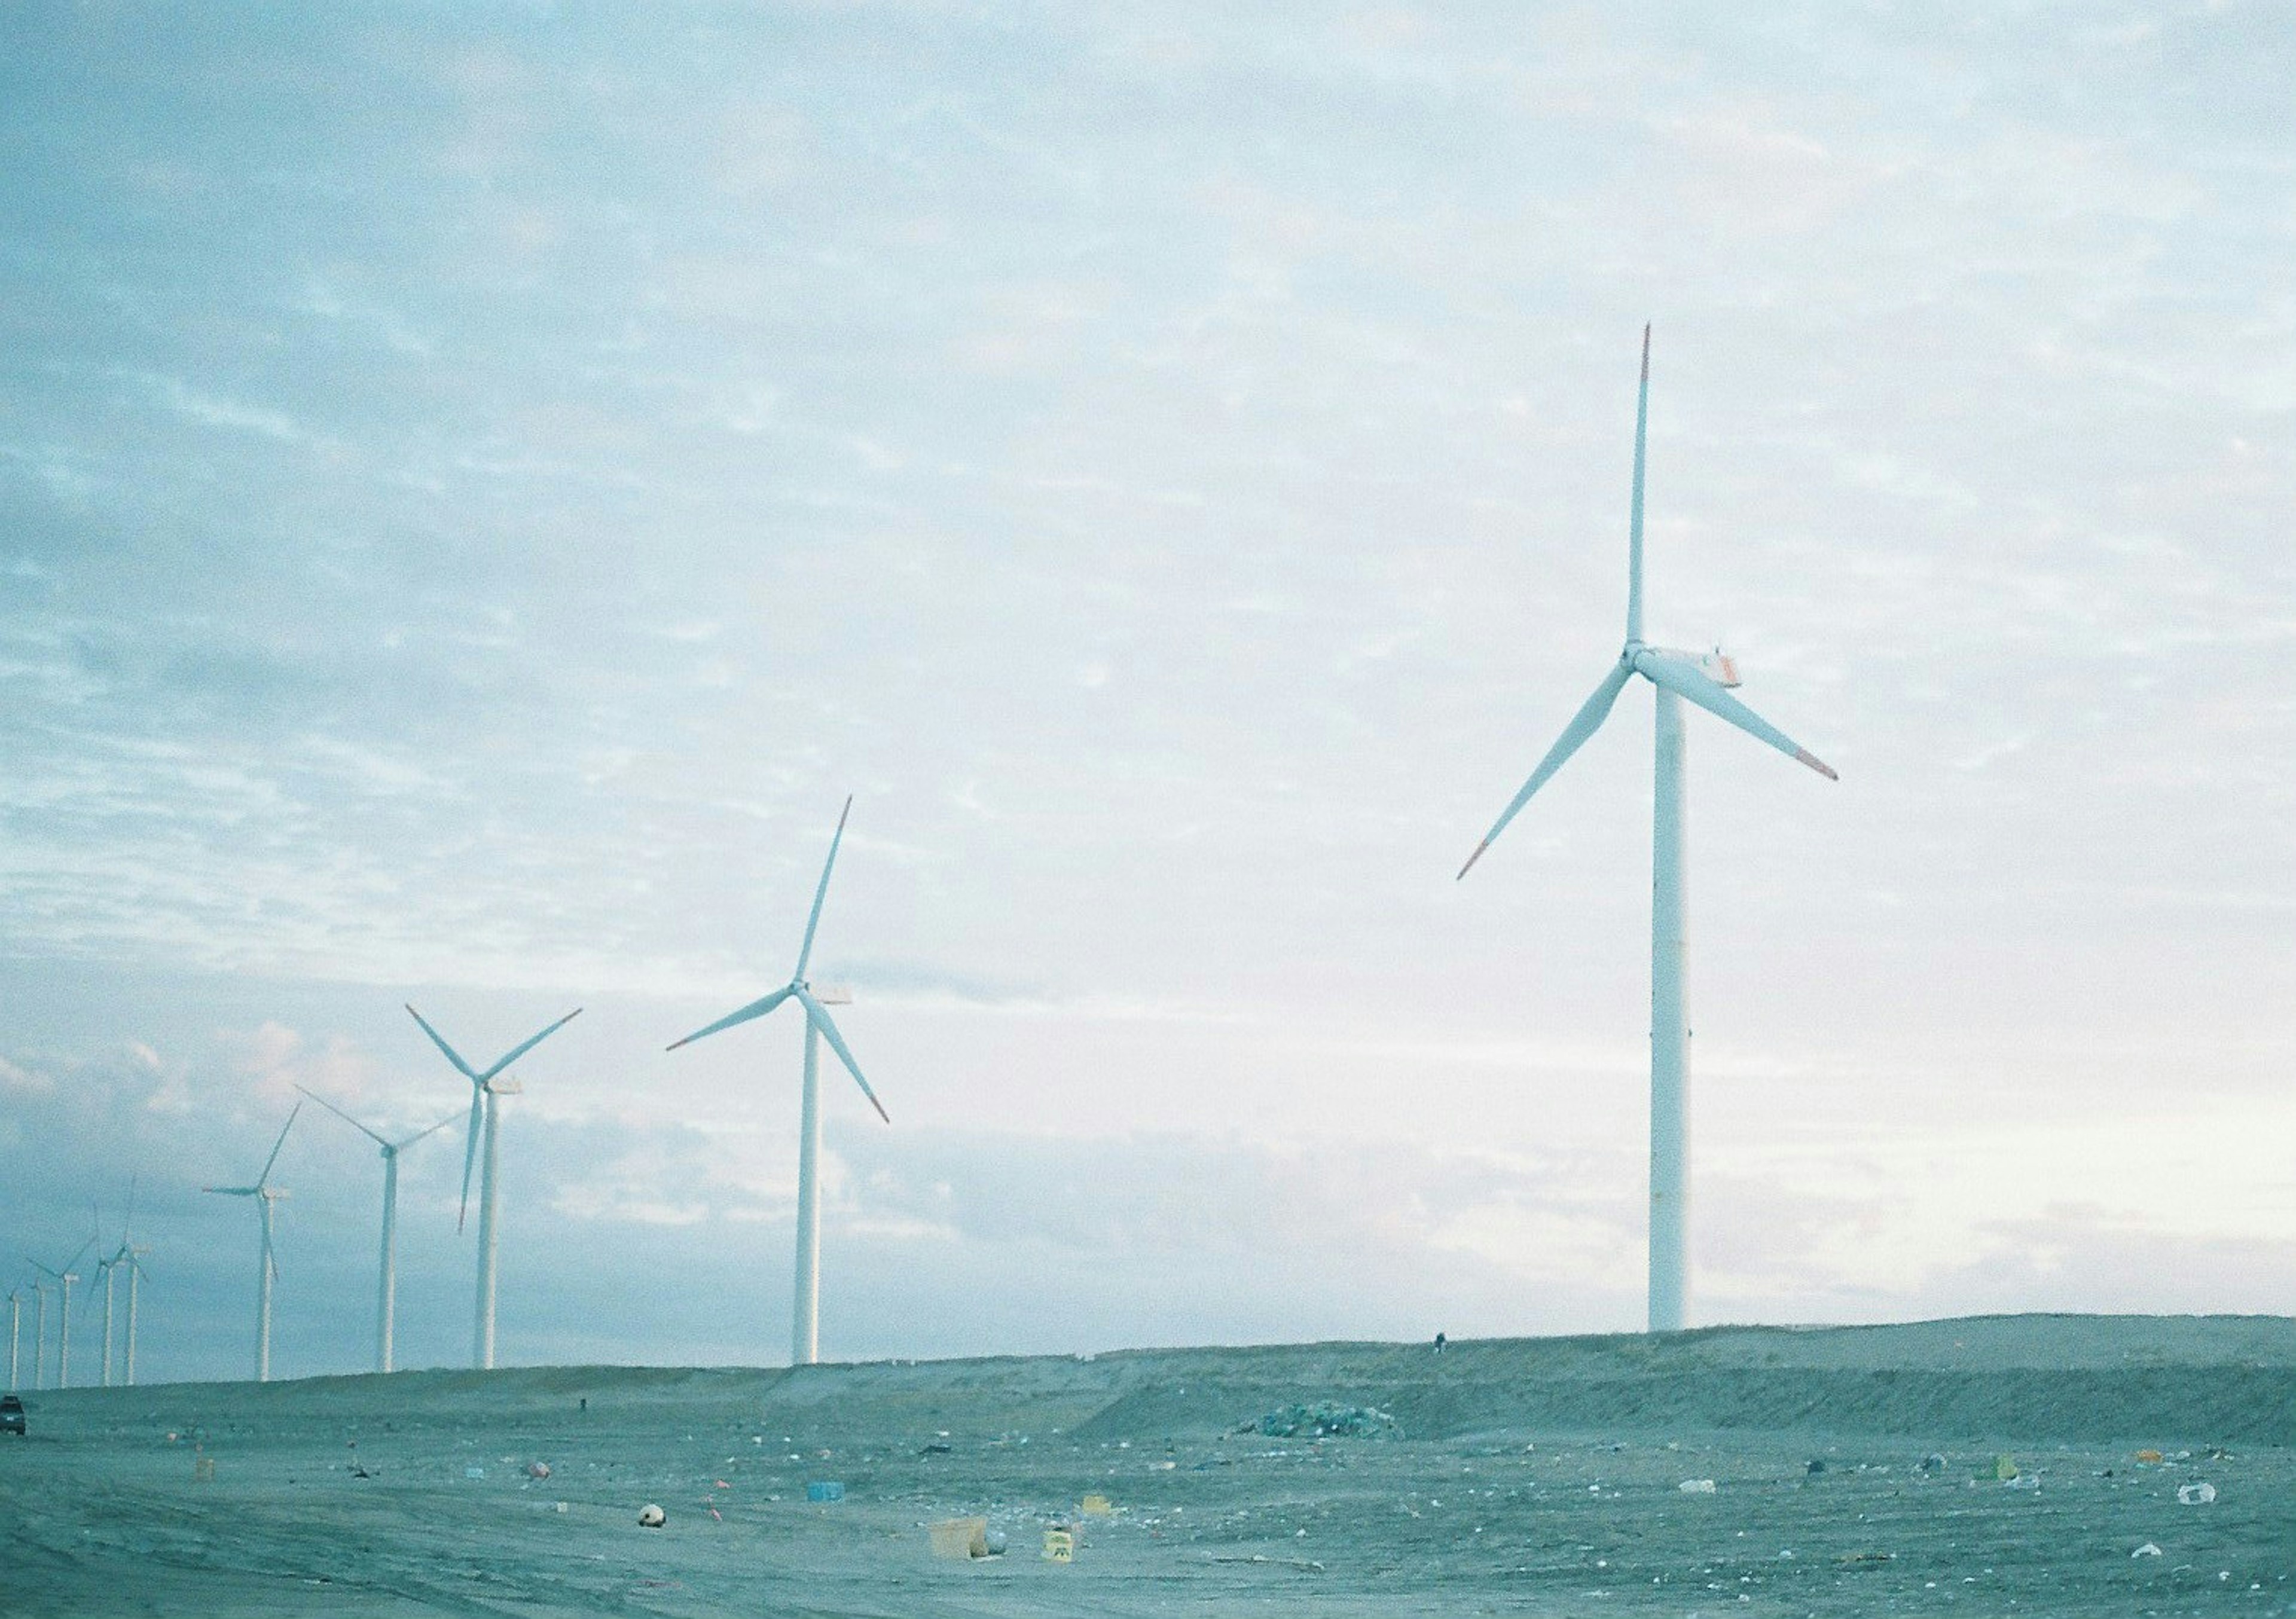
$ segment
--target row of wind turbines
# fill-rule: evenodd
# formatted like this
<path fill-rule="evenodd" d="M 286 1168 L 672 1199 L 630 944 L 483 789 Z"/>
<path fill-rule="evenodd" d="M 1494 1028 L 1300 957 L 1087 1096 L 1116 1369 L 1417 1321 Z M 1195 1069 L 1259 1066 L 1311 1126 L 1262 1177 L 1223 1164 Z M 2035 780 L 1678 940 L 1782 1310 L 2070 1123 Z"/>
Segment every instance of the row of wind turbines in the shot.
<path fill-rule="evenodd" d="M 1617 658 L 1458 872 L 1462 879 L 1541 789 L 1601 727 L 1628 684 L 1637 676 L 1652 683 L 1656 698 L 1651 966 L 1651 1132 L 1648 1193 L 1647 1322 L 1652 1333 L 1681 1329 L 1688 1305 L 1689 1026 L 1685 701 L 1701 708 L 1832 780 L 1837 773 L 1731 694 L 1742 683 L 1734 660 L 1720 651 L 1693 652 L 1652 646 L 1644 640 L 1644 498 L 1650 374 L 1650 330 L 1644 333 L 1634 446 L 1625 640 Z M 806 974 L 850 805 L 849 797 L 831 843 L 792 975 L 785 985 L 672 1044 L 670 1051 L 765 1016 L 794 1000 L 805 1016 L 791 1361 L 807 1365 L 818 1359 L 819 1247 L 818 1158 L 821 1137 L 817 1043 L 826 1042 L 881 1116 L 890 1120 L 826 1009 L 846 998 L 810 984 Z M 577 1015 L 569 1012 L 484 1069 L 475 1068 L 409 1006 L 423 1032 L 473 1088 L 466 1139 L 463 1203 L 467 1216 L 472 1171 L 483 1147 L 472 1364 L 490 1368 L 495 1361 L 498 1100 L 519 1087 L 504 1071 Z M 395 1142 L 314 1096 L 378 1142 L 385 1167 L 376 1351 L 377 1370 L 390 1370 L 398 1154 L 452 1120 Z M 267 1378 L 271 1288 L 277 1271 L 272 1247 L 272 1203 L 286 1193 L 268 1182 L 284 1130 L 253 1186 L 209 1190 L 256 1199 L 262 1223 L 257 1337 L 257 1376 Z"/>
<path fill-rule="evenodd" d="M 103 1302 L 100 1386 L 112 1387 L 116 1363 L 127 1386 L 135 1381 L 136 1335 L 140 1287 L 144 1272 L 142 1259 L 150 1250 L 134 1244 L 131 1235 L 135 1198 L 132 1190 L 119 1246 L 97 1258 L 94 1272 L 88 1279 L 91 1297 L 100 1287 Z M 46 1386 L 46 1301 L 52 1282 L 59 1300 L 55 1388 L 70 1386 L 71 1291 L 82 1279 L 75 1269 L 90 1251 L 101 1247 L 101 1236 L 92 1236 L 60 1269 L 28 1258 L 27 1263 L 45 1280 L 35 1280 L 29 1287 L 35 1304 L 31 1385 L 34 1389 Z M 6 1295 L 10 1315 L 8 1389 L 20 1387 L 23 1301 L 27 1288 L 20 1286 Z M 123 1269 L 128 1276 L 123 1359 L 115 1357 L 115 1284 Z"/>
<path fill-rule="evenodd" d="M 819 1043 L 825 1041 L 882 1120 L 890 1119 L 827 1009 L 850 1000 L 843 991 L 812 985 L 807 975 L 825 897 L 851 805 L 849 796 L 832 837 L 793 972 L 786 985 L 671 1044 L 672 1051 L 798 1002 L 805 1016 L 792 1361 L 808 1365 L 818 1360 L 819 1235 Z M 472 1085 L 458 1231 L 467 1219 L 474 1170 L 479 1181 L 478 1259 L 472 1365 L 487 1370 L 496 1365 L 500 1100 L 522 1089 L 505 1070 L 579 1014 L 578 1007 L 521 1042 L 484 1069 L 476 1068 L 410 1004 L 406 1010 L 440 1053 Z M 400 1153 L 455 1121 L 453 1116 L 395 1142 L 305 1087 L 302 1094 L 370 1137 L 380 1149 L 384 1169 L 373 1370 L 389 1373 L 394 1366 L 398 1168 Z M 274 1205 L 290 1193 L 270 1177 L 302 1105 L 299 1101 L 291 1112 L 254 1184 L 203 1190 L 255 1200 L 260 1224 L 254 1364 L 257 1381 L 268 1381 L 274 1284 L 278 1274 L 274 1239 Z"/>

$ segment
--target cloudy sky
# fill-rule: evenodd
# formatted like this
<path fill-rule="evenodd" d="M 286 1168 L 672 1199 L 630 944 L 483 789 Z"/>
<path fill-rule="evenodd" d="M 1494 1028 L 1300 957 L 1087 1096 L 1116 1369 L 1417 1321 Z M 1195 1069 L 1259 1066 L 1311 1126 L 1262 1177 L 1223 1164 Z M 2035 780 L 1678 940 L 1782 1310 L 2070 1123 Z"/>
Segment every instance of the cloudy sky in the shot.
<path fill-rule="evenodd" d="M 2271 4 L 1776 7 L 1699 21 L 1671 6 L 387 5 L 234 9 L 39 2 L 0 22 L 0 1243 L 57 1264 L 138 1185 L 145 1378 L 242 1374 L 250 1361 L 255 1221 L 199 1187 L 250 1177 L 303 1083 L 382 1126 L 418 1128 L 468 1103 L 400 1002 L 488 1058 L 576 1004 L 586 1015 L 526 1060 L 504 1122 L 503 1359 L 775 1362 L 786 1354 L 800 1030 L 784 1014 L 670 1055 L 668 1042 L 786 979 L 838 805 L 856 797 L 814 974 L 856 989 L 843 1025 L 895 1124 L 829 1079 L 824 1351 L 850 1358 L 1226 1340 L 1615 1329 L 1642 1320 L 1651 705 L 1636 694 L 1463 884 L 1452 873 L 1617 651 L 1637 341 L 1652 321 L 1651 638 L 1734 654 L 1752 704 L 1840 769 L 1838 786 L 1693 715 L 1693 1321 L 1863 1321 L 2005 1309 L 2284 1312 L 2296 1290 L 2296 163 L 2285 101 L 2296 20 Z M 380 1169 L 363 1137 L 308 1108 L 283 1150 L 277 1371 L 365 1364 Z M 401 1361 L 467 1353 L 472 1243 L 453 1231 L 461 1142 L 447 1131 L 406 1160 Z"/>

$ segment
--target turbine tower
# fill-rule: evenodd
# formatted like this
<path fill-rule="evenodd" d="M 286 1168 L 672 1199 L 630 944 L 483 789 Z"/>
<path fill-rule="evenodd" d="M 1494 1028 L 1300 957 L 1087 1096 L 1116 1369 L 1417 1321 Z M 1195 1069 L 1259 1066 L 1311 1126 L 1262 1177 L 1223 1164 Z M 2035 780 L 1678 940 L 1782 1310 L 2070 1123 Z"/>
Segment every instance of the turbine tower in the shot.
<path fill-rule="evenodd" d="M 46 1288 L 45 1282 L 36 1280 L 33 1285 L 36 1307 L 35 1355 L 33 1388 L 37 1390 L 45 1386 L 45 1328 Z"/>
<path fill-rule="evenodd" d="M 69 1358 L 70 1311 L 70 1307 L 71 1285 L 81 1279 L 72 1269 L 85 1255 L 89 1245 L 85 1243 L 62 1270 L 53 1270 L 33 1260 L 34 1266 L 57 1283 L 60 1298 L 60 1327 L 58 1389 L 69 1388 L 70 1362 Z M 44 1331 L 44 1298 L 41 1326 Z"/>
<path fill-rule="evenodd" d="M 256 1354 L 256 1379 L 268 1381 L 273 1287 L 277 1272 L 274 1246 L 274 1202 L 289 1195 L 286 1190 L 269 1186 L 268 1177 L 300 1108 L 299 1101 L 291 1111 L 256 1183 L 247 1187 L 227 1188 L 209 1187 L 202 1190 L 214 1194 L 254 1198 L 259 1211 L 261 1233 L 258 1280 Z"/>
<path fill-rule="evenodd" d="M 848 796 L 822 872 L 792 978 L 783 986 L 672 1044 L 669 1051 L 770 1013 L 789 999 L 796 999 L 806 1014 L 791 1363 L 807 1366 L 818 1361 L 819 1202 L 817 1172 L 821 1130 L 818 1100 L 818 1041 L 825 1039 L 882 1120 L 890 1121 L 828 1013 L 826 1004 L 846 1004 L 850 998 L 824 989 L 817 994 L 805 976 L 824 898 L 852 799 Z"/>
<path fill-rule="evenodd" d="M 320 1096 L 299 1085 L 304 1094 L 375 1141 L 380 1149 L 384 1168 L 381 1246 L 381 1270 L 377 1311 L 375 1370 L 387 1373 L 393 1370 L 395 1305 L 395 1208 L 399 1153 L 455 1120 L 452 1115 L 422 1132 L 393 1143 Z"/>
<path fill-rule="evenodd" d="M 20 1285 L 7 1295 L 11 1315 L 10 1360 L 7 1389 L 12 1392 L 19 1390 L 19 1363 L 20 1332 L 20 1311 L 22 1290 Z"/>
<path fill-rule="evenodd" d="M 131 1177 L 131 1186 L 121 1244 L 111 1254 L 99 1257 L 94 1280 L 91 1281 L 91 1292 L 100 1281 L 103 1295 L 103 1321 L 101 1386 L 111 1387 L 114 1354 L 114 1302 L 116 1271 L 129 1257 L 128 1231 L 132 1223 L 135 1182 Z"/>
<path fill-rule="evenodd" d="M 1643 641 L 1644 492 L 1651 331 L 1645 326 L 1636 421 L 1629 527 L 1629 569 L 1626 639 L 1619 658 L 1457 874 L 1464 877 L 1534 795 L 1600 727 L 1629 680 L 1638 675 L 1656 687 L 1652 968 L 1650 1205 L 1648 1242 L 1648 1328 L 1652 1333 L 1682 1329 L 1686 1309 L 1688 1026 L 1685 992 L 1686 955 L 1684 699 L 1700 707 L 1832 780 L 1837 773 L 1728 693 L 1740 683 L 1734 662 L 1719 652 L 1699 654 L 1652 647 Z"/>
<path fill-rule="evenodd" d="M 127 1246 L 115 1263 L 125 1263 L 129 1275 L 125 1345 L 124 1384 L 131 1387 L 135 1385 L 137 1312 L 140 1280 L 144 1271 L 140 1259 L 149 1249 Z"/>
<path fill-rule="evenodd" d="M 114 1293 L 113 1280 L 114 1256 L 107 1255 L 98 1259 L 94 1279 L 90 1283 L 92 1294 L 100 1284 L 103 1296 L 103 1325 L 102 1329 L 101 1387 L 111 1387 L 113 1360 Z"/>
<path fill-rule="evenodd" d="M 408 1004 L 406 1010 L 447 1059 L 474 1087 L 468 1132 L 458 1232 L 467 1216 L 472 1165 L 479 1150 L 483 1106 L 484 1166 L 481 1180 L 477 1291 L 472 1364 L 479 1369 L 492 1369 L 495 1363 L 497 1226 L 497 1161 L 498 1097 L 521 1092 L 516 1080 L 498 1078 L 515 1061 L 580 1013 L 578 1007 L 516 1046 L 483 1072 L 475 1070 Z"/>

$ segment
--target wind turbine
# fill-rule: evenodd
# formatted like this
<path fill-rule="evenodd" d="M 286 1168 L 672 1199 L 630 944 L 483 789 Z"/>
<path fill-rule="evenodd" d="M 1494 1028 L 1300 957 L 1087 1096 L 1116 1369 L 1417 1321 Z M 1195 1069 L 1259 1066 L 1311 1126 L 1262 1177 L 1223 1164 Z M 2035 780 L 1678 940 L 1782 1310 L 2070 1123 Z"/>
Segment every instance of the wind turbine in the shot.
<path fill-rule="evenodd" d="M 135 1383 L 136 1337 L 138 1297 L 141 1278 L 144 1271 L 140 1259 L 150 1250 L 124 1244 L 119 1255 L 116 1255 L 114 1263 L 127 1266 L 129 1277 L 125 1347 L 124 1384 L 131 1388 Z"/>
<path fill-rule="evenodd" d="M 1681 704 L 1685 699 L 1832 780 L 1835 772 L 1729 693 L 1740 683 L 1734 661 L 1720 653 L 1697 654 L 1652 647 L 1643 642 L 1643 522 L 1650 331 L 1645 326 L 1636 421 L 1629 531 L 1629 570 L 1626 639 L 1619 658 L 1457 874 L 1464 876 L 1535 794 L 1600 727 L 1629 680 L 1638 674 L 1656 688 L 1652 969 L 1650 1207 L 1648 1241 L 1648 1326 L 1651 1332 L 1680 1330 L 1685 1323 L 1686 1289 L 1688 1028 L 1685 993 L 1686 932 L 1684 769 L 1686 744 Z"/>
<path fill-rule="evenodd" d="M 269 1186 L 268 1176 L 301 1106 L 299 1101 L 291 1111 L 256 1183 L 250 1186 L 232 1188 L 204 1187 L 209 1193 L 255 1198 L 259 1210 L 261 1232 L 257 1329 L 256 1380 L 268 1381 L 272 1294 L 277 1270 L 274 1244 L 274 1203 L 289 1195 L 286 1190 Z"/>
<path fill-rule="evenodd" d="M 33 1284 L 36 1307 L 35 1357 L 33 1388 L 37 1390 L 45 1387 L 45 1325 L 46 1288 L 45 1283 L 37 1280 Z"/>
<path fill-rule="evenodd" d="M 113 1357 L 114 1288 L 118 1270 L 125 1264 L 131 1271 L 131 1346 L 128 1360 L 132 1369 L 132 1329 L 135 1260 L 138 1251 L 132 1247 L 130 1236 L 136 1184 L 133 1177 L 123 1226 L 121 1243 L 112 1253 L 98 1260 L 97 1275 L 102 1285 L 104 1302 L 104 1320 L 102 1341 L 102 1386 L 111 1386 Z"/>
<path fill-rule="evenodd" d="M 455 1121 L 452 1115 L 427 1129 L 394 1143 L 316 1094 L 299 1085 L 303 1093 L 375 1141 L 380 1147 L 384 1170 L 381 1248 L 381 1263 L 376 1335 L 376 1371 L 387 1373 L 393 1370 L 393 1341 L 395 1310 L 395 1209 L 398 1153 Z"/>
<path fill-rule="evenodd" d="M 805 975 L 827 888 L 852 799 L 848 797 L 821 876 L 793 976 L 786 985 L 675 1043 L 668 1051 L 766 1015 L 792 997 L 800 1002 L 806 1018 L 801 1116 L 792 1363 L 808 1366 L 818 1361 L 819 1205 L 817 1171 L 821 1129 L 818 1102 L 817 1042 L 824 1038 L 882 1119 L 890 1121 L 826 1010 L 826 1004 L 847 1004 L 850 997 L 826 990 L 817 995 Z"/>
<path fill-rule="evenodd" d="M 20 1386 L 18 1380 L 20 1331 L 20 1311 L 22 1289 L 20 1285 L 7 1295 L 11 1315 L 10 1363 L 7 1388 L 14 1392 Z"/>
<path fill-rule="evenodd" d="M 479 1149 L 482 1102 L 485 1152 L 481 1183 L 476 1312 L 472 1364 L 479 1369 L 492 1369 L 495 1362 L 497 1225 L 497 1168 L 498 1096 L 520 1093 L 522 1088 L 516 1080 L 496 1078 L 516 1060 L 581 1012 L 578 1007 L 520 1043 L 483 1072 L 474 1070 L 410 1004 L 406 1009 L 452 1065 L 473 1083 L 458 1231 L 467 1215 L 473 1162 Z"/>
<path fill-rule="evenodd" d="M 71 1285 L 81 1279 L 72 1271 L 90 1245 L 85 1243 L 62 1270 L 54 1270 L 32 1261 L 35 1267 L 57 1283 L 60 1298 L 60 1349 L 57 1389 L 69 1388 L 70 1306 Z M 44 1298 L 41 1312 L 44 1330 Z"/>

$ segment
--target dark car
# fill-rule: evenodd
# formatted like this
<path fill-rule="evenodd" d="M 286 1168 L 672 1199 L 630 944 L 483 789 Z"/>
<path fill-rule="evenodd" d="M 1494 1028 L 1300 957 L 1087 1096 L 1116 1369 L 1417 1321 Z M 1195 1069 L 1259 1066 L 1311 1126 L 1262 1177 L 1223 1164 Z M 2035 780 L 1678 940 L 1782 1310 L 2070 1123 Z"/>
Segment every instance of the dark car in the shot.
<path fill-rule="evenodd" d="M 0 1433 L 12 1433 L 20 1435 L 27 1434 L 24 1409 L 19 1397 L 13 1394 L 0 1395 Z"/>

